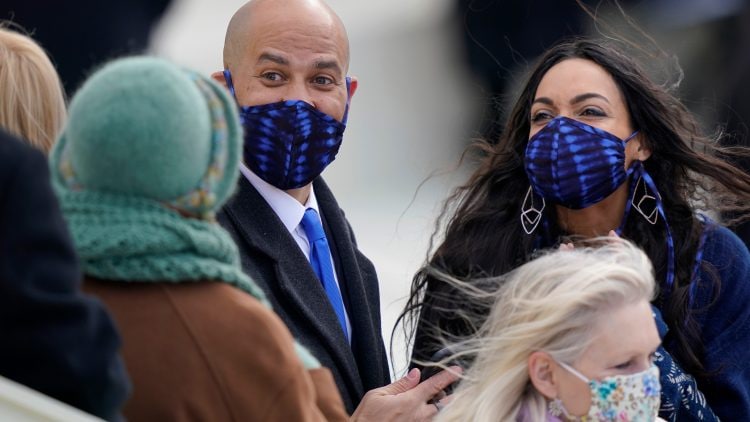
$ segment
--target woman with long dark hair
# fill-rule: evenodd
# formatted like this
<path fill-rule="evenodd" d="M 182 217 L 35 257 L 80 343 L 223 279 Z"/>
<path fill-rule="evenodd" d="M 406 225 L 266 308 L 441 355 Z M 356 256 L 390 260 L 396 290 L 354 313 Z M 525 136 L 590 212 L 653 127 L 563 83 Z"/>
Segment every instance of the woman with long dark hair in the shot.
<path fill-rule="evenodd" d="M 702 418 L 712 410 L 723 419 L 750 414 L 750 367 L 743 363 L 750 359 L 750 316 L 750 254 L 742 242 L 727 229 L 696 212 L 696 202 L 713 211 L 732 210 L 746 215 L 750 208 L 750 176 L 730 164 L 730 159 L 746 152 L 720 149 L 712 138 L 703 136 L 691 114 L 665 87 L 653 83 L 635 61 L 609 42 L 578 39 L 556 45 L 540 57 L 510 114 L 501 138 L 494 144 L 478 144 L 483 157 L 473 176 L 449 198 L 444 214 L 445 232 L 435 232 L 442 240 L 425 267 L 413 280 L 411 295 L 401 318 L 409 342 L 413 340 L 412 365 L 420 366 L 445 344 L 471 335 L 482 322 L 466 315 L 487 315 L 487 304 L 461 300 L 461 293 L 429 274 L 432 267 L 462 279 L 502 275 L 529 261 L 536 250 L 613 231 L 641 247 L 653 262 L 659 292 L 652 305 L 661 313 L 668 329 L 661 354 L 663 418 Z M 682 367 L 688 376 L 675 377 Z M 695 392 L 695 382 L 706 398 Z"/>

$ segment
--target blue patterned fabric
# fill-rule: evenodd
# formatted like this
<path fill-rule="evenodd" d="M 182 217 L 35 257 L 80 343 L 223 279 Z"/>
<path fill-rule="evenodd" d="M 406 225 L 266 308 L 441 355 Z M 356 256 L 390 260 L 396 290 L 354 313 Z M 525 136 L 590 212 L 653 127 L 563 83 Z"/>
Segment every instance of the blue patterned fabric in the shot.
<path fill-rule="evenodd" d="M 341 144 L 348 114 L 348 101 L 342 122 L 318 110 L 309 103 L 299 100 L 289 100 L 256 106 L 240 106 L 240 117 L 244 132 L 244 163 L 259 177 L 270 184 L 282 190 L 294 189 L 307 185 L 325 169 L 335 158 Z M 229 71 L 225 69 L 224 74 L 228 87 L 234 96 L 234 89 Z M 347 92 L 350 83 L 347 77 Z"/>
<path fill-rule="evenodd" d="M 630 192 L 623 224 L 632 208 L 637 210 L 653 225 L 660 214 L 666 229 L 667 262 L 668 268 L 664 287 L 666 297 L 671 291 L 674 279 L 674 242 L 660 195 L 654 182 L 640 161 L 634 161 L 629 169 L 625 169 L 625 144 L 636 135 L 637 131 L 624 140 L 606 131 L 564 116 L 558 116 L 528 140 L 525 155 L 525 169 L 534 193 L 545 199 L 571 209 L 582 209 L 598 203 L 613 193 L 631 176 Z M 638 186 L 643 186 L 644 194 L 635 191 Z M 646 210 L 651 201 L 654 205 Z M 617 231 L 621 233 L 622 226 Z"/>
<path fill-rule="evenodd" d="M 707 403 L 705 396 L 698 388 L 696 379 L 691 375 L 685 372 L 662 345 L 657 351 L 654 362 L 660 372 L 661 400 L 659 416 L 667 421 L 673 422 L 680 421 L 699 421 L 714 422 L 719 420 Z M 664 321 L 658 308 L 652 306 L 655 320 L 660 337 L 664 339 L 668 331 L 668 327 Z"/>
<path fill-rule="evenodd" d="M 628 176 L 632 176 L 629 188 L 629 199 L 626 203 L 624 214 L 621 225 L 616 231 L 618 235 L 621 235 L 631 209 L 636 209 L 642 216 L 648 220 L 653 217 L 652 224 L 656 223 L 657 213 L 660 215 L 665 226 L 666 235 L 667 257 L 667 270 L 665 282 L 661 287 L 663 290 L 663 297 L 668 297 L 673 286 L 675 274 L 675 251 L 674 242 L 672 234 L 660 194 L 654 181 L 641 161 L 634 161 L 627 172 Z M 690 303 L 692 303 L 694 293 L 691 285 L 690 296 Z M 638 187 L 642 185 L 644 186 L 640 193 Z M 650 208 L 648 202 L 654 202 Z"/>
<path fill-rule="evenodd" d="M 537 195 L 571 209 L 579 209 L 586 208 L 599 202 L 611 194 L 627 180 L 625 168 L 625 145 L 637 132 L 622 140 L 608 132 L 569 118 L 561 116 L 552 120 L 528 141 L 525 156 L 525 169 L 534 191 Z"/>

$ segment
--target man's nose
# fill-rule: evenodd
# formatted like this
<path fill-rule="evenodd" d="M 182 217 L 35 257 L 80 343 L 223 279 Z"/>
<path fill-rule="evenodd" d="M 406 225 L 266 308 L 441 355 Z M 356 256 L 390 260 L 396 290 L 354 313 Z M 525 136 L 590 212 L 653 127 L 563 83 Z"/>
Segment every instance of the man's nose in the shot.
<path fill-rule="evenodd" d="M 288 88 L 284 94 L 282 101 L 293 100 L 300 100 L 305 102 L 317 108 L 314 97 L 312 94 L 311 89 L 305 82 L 300 81 L 288 85 Z"/>

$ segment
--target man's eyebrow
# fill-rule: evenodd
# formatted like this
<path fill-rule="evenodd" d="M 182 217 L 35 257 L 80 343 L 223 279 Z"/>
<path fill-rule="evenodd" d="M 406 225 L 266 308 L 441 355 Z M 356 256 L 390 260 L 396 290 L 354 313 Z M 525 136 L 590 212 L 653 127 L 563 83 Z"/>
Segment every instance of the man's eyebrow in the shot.
<path fill-rule="evenodd" d="M 600 94 L 596 93 L 585 93 L 576 96 L 572 99 L 570 103 L 572 104 L 576 104 L 592 98 L 598 98 L 603 100 L 609 104 L 609 100 L 604 96 Z"/>
<path fill-rule="evenodd" d="M 314 68 L 319 69 L 331 69 L 337 71 L 338 73 L 342 73 L 341 67 L 339 65 L 337 61 L 333 60 L 319 60 L 321 61 L 316 61 L 314 65 Z"/>
<path fill-rule="evenodd" d="M 280 65 L 288 65 L 289 63 L 287 59 L 283 57 L 269 53 L 264 53 L 259 56 L 259 57 L 257 62 L 260 63 L 266 61 L 268 61 L 276 63 Z"/>

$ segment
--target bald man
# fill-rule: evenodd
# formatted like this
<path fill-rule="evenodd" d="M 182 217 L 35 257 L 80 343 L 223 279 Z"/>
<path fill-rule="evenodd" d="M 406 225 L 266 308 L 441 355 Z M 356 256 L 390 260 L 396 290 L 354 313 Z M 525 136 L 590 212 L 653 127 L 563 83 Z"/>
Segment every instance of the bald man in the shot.
<path fill-rule="evenodd" d="M 245 132 L 244 163 L 236 195 L 219 214 L 218 220 L 232 235 L 239 247 L 244 270 L 264 289 L 276 311 L 299 342 L 306 346 L 324 366 L 331 370 L 347 410 L 352 413 L 366 391 L 389 384 L 390 377 L 381 328 L 378 280 L 372 263 L 358 250 L 352 229 L 320 174 L 334 158 L 342 141 L 350 101 L 357 88 L 357 78 L 347 76 L 349 61 L 348 38 L 341 20 L 328 6 L 318 0 L 254 0 L 239 9 L 229 22 L 224 49 L 224 70 L 211 75 L 232 92 L 239 106 Z"/>

